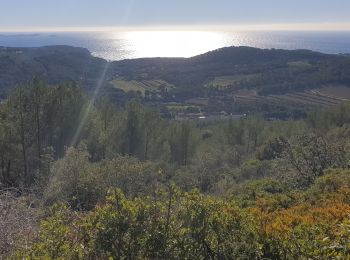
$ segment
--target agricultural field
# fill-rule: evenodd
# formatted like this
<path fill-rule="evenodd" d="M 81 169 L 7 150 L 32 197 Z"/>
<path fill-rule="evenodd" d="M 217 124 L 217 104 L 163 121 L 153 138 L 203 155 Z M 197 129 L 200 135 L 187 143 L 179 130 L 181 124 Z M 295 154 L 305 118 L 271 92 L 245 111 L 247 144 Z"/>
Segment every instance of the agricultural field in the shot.
<path fill-rule="evenodd" d="M 242 75 L 223 76 L 215 77 L 214 80 L 211 81 L 204 86 L 213 88 L 224 89 L 229 87 L 233 87 L 243 81 L 248 81 L 256 79 L 262 75 L 260 74 L 240 74 Z"/>
<path fill-rule="evenodd" d="M 168 90 L 173 88 L 173 85 L 170 84 L 162 80 L 143 80 L 139 81 L 133 80 L 116 79 L 109 82 L 112 83 L 114 87 L 123 91 L 127 93 L 132 91 L 136 92 L 140 92 L 144 97 L 146 91 L 153 92 L 151 93 L 156 93 L 160 92 L 164 90 Z"/>
<path fill-rule="evenodd" d="M 288 66 L 291 68 L 303 69 L 308 68 L 312 66 L 309 62 L 303 61 L 290 61 L 292 62 L 288 62 Z"/>
<path fill-rule="evenodd" d="M 186 104 L 173 102 L 169 102 L 171 103 L 167 103 L 166 106 L 167 107 L 169 111 L 180 112 L 185 112 L 187 110 L 196 109 L 194 110 L 199 110 L 199 107 L 195 105 Z"/>
<path fill-rule="evenodd" d="M 325 96 L 331 98 L 340 99 L 346 101 L 346 100 L 350 100 L 350 87 L 340 85 L 338 86 L 327 86 L 320 89 L 313 90 L 313 93 L 317 94 L 315 95 Z"/>
<path fill-rule="evenodd" d="M 268 98 L 271 99 L 279 100 L 281 102 L 287 102 L 301 104 L 308 106 L 314 106 L 327 107 L 334 106 L 339 104 L 343 101 L 342 100 L 331 98 L 325 96 L 317 95 L 311 91 L 307 91 L 303 92 L 300 92 L 290 93 L 283 95 L 269 95 Z"/>
<path fill-rule="evenodd" d="M 200 106 L 208 106 L 209 102 L 209 99 L 207 98 L 192 98 L 187 100 L 186 99 L 185 103 L 188 104 Z"/>
<path fill-rule="evenodd" d="M 312 90 L 308 91 L 300 92 L 289 93 L 281 95 L 275 95 L 259 96 L 256 92 L 247 90 L 246 91 L 242 90 L 235 93 L 235 98 L 236 102 L 253 102 L 258 103 L 281 104 L 302 105 L 308 107 L 312 107 L 316 106 L 321 107 L 330 107 L 338 105 L 343 102 L 350 100 L 350 88 L 342 87 L 325 88 Z"/>

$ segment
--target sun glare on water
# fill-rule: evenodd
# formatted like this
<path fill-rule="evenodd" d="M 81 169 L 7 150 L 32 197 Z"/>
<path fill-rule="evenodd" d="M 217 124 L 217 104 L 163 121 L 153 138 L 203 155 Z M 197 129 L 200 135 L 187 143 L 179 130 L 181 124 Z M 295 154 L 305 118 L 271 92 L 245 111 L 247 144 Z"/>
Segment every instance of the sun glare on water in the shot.
<path fill-rule="evenodd" d="M 124 32 L 122 38 L 120 32 L 114 35 L 115 44 L 119 45 L 121 44 L 120 39 L 124 38 L 124 43 L 123 43 L 125 51 L 131 53 L 133 57 L 137 58 L 142 57 L 189 57 L 222 47 L 227 46 L 227 42 L 223 33 L 204 31 L 131 31 L 129 32 Z"/>
<path fill-rule="evenodd" d="M 349 32 L 324 32 L 266 31 L 254 31 L 214 30 L 207 30 L 172 30 L 161 29 L 145 30 L 123 29 L 109 30 L 93 33 L 87 33 L 88 37 L 85 38 L 79 46 L 82 46 L 89 49 L 94 56 L 100 57 L 109 60 L 118 60 L 151 57 L 190 57 L 223 47 L 234 46 L 247 46 L 259 48 L 296 49 L 309 49 L 326 53 L 349 53 Z M 64 42 L 64 44 L 70 45 L 71 43 Z"/>

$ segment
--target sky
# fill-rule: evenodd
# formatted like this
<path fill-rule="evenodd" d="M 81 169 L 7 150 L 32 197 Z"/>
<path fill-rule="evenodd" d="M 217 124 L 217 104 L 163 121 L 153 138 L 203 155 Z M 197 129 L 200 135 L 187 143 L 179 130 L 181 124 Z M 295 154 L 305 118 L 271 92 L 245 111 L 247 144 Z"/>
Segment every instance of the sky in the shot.
<path fill-rule="evenodd" d="M 291 29 L 350 30 L 350 0 L 0 0 L 0 30 L 4 31 L 33 30 L 38 30 L 70 28 L 73 30 L 79 28 L 124 27 L 191 27 L 210 26 L 214 27 L 229 26 L 256 29 L 272 28 L 279 29 L 287 28 Z"/>

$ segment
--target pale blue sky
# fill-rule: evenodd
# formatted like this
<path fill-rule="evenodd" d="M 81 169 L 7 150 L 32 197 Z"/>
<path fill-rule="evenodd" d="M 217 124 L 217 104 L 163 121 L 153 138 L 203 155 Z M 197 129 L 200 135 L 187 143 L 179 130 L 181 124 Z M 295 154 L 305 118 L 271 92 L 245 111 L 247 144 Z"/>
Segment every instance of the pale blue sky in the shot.
<path fill-rule="evenodd" d="M 222 24 L 229 25 L 252 24 L 321 23 L 345 23 L 350 24 L 350 0 L 0 0 L 0 28 L 82 27 L 119 26 L 152 26 L 159 25 L 163 26 L 174 25 L 213 25 Z"/>

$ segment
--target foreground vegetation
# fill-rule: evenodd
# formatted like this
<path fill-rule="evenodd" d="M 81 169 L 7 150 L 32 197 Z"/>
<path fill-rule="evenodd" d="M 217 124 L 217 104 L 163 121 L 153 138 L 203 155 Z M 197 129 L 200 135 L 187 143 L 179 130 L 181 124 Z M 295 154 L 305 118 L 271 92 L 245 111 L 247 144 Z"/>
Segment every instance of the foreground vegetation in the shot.
<path fill-rule="evenodd" d="M 268 121 L 258 114 L 252 114 L 240 119 L 213 123 L 176 122 L 162 119 L 154 109 L 145 106 L 138 100 L 131 101 L 124 107 L 119 107 L 104 97 L 91 100 L 74 82 L 51 88 L 36 78 L 31 85 L 17 88 L 0 107 L 0 235 L 0 255 L 8 257 L 30 259 L 270 259 L 344 259 L 350 258 L 350 148 L 350 105 L 345 103 L 330 109 L 317 110 L 309 114 L 304 121 Z"/>
<path fill-rule="evenodd" d="M 350 203 L 349 198 L 350 171 L 340 172 L 335 171 L 317 180 L 315 185 L 300 194 L 292 192 L 273 191 L 271 183 L 253 183 L 257 186 L 263 186 L 261 193 L 244 201 L 251 203 L 250 207 L 239 205 L 240 201 L 234 198 L 220 198 L 202 195 L 198 190 L 184 193 L 170 185 L 166 191 L 159 191 L 150 196 L 145 196 L 128 199 L 119 189 L 111 189 L 104 203 L 98 206 L 91 212 L 76 212 L 63 205 L 55 205 L 42 223 L 38 238 L 32 247 L 18 252 L 18 256 L 33 259 L 41 258 L 58 259 L 105 259 L 109 257 L 113 259 L 160 259 L 287 259 L 338 258 L 345 259 L 350 257 L 349 246 Z"/>

